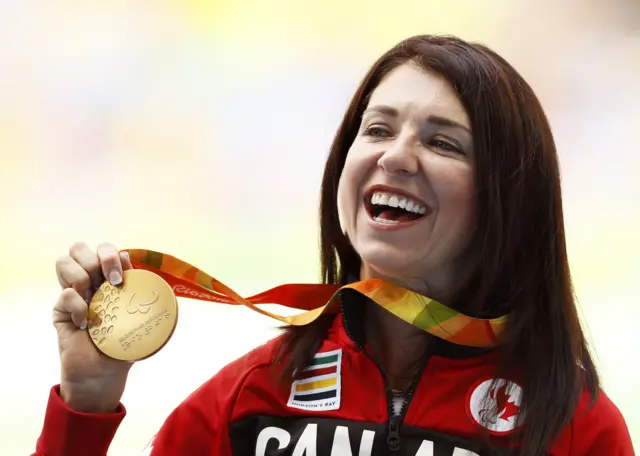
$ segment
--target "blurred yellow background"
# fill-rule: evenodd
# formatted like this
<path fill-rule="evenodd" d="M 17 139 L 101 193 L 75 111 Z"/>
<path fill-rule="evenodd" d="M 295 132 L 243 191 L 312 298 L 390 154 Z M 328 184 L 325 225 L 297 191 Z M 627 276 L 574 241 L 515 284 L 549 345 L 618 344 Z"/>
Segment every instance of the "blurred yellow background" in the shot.
<path fill-rule="evenodd" d="M 30 455 L 40 431 L 49 390 L 59 379 L 57 348 L 50 310 L 59 292 L 54 271 L 55 259 L 76 239 L 94 245 L 106 239 L 121 248 L 147 248 L 170 253 L 199 266 L 242 293 L 253 293 L 284 282 L 317 281 L 317 206 L 323 163 L 336 127 L 358 82 L 379 54 L 403 38 L 420 33 L 452 34 L 487 44 L 506 57 L 524 75 L 538 93 L 552 122 L 561 158 L 568 241 L 577 294 L 602 372 L 605 389 L 624 413 L 637 446 L 640 441 L 640 369 L 637 362 L 640 284 L 640 157 L 637 142 L 640 114 L 640 17 L 637 0 L 394 0 L 330 0 L 312 3 L 292 0 L 8 1 L 0 1 L 0 291 L 2 374 L 0 378 L 0 455 Z M 275 322 L 248 311 L 182 299 L 180 321 L 172 342 L 160 353 L 134 367 L 123 401 L 130 411 L 111 447 L 110 455 L 137 456 L 171 410 L 219 368 L 277 333 Z"/>

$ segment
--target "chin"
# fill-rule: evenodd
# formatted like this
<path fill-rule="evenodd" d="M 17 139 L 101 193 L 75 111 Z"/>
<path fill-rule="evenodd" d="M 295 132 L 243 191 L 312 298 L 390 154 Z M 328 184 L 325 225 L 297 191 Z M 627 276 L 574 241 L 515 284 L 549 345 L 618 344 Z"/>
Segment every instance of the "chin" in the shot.
<path fill-rule="evenodd" d="M 361 250 L 357 250 L 362 261 L 363 267 L 363 271 L 369 275 L 381 275 L 393 277 L 401 277 L 407 274 L 413 261 L 408 257 L 408 253 L 406 249 L 400 249 L 387 245 L 381 246 L 369 246 Z"/>

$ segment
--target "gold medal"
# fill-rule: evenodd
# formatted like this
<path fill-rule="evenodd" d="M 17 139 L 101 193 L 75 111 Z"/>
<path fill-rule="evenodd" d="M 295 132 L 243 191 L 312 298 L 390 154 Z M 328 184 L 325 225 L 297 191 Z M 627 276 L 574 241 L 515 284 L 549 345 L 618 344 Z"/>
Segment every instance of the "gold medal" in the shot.
<path fill-rule="evenodd" d="M 97 290 L 89 305 L 88 318 L 88 331 L 91 339 L 99 350 L 107 356 L 118 360 L 131 361 L 143 360 L 158 352 L 170 339 L 177 324 L 178 310 L 177 301 L 172 289 L 159 275 L 140 269 L 124 270 L 124 282 L 122 286 L 116 287 L 106 282 Z"/>

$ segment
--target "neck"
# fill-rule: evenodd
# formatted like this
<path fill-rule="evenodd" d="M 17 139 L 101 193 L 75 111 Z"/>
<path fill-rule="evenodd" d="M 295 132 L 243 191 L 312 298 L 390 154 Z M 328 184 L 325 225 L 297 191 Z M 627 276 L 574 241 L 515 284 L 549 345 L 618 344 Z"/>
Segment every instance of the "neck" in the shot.
<path fill-rule="evenodd" d="M 445 304 L 450 301 L 455 292 L 455 284 L 460 282 L 461 274 L 454 274 L 453 271 L 436 271 L 426 277 L 415 277 L 408 274 L 401 276 L 384 272 L 367 265 L 363 263 L 360 273 L 360 280 L 373 279 L 379 279 L 390 282 L 407 289 Z"/>
<path fill-rule="evenodd" d="M 403 390 L 407 389 L 418 367 L 426 355 L 429 338 L 427 334 L 408 323 L 396 317 L 384 309 L 376 305 L 368 305 L 365 314 L 365 338 L 368 346 L 376 360 L 381 364 L 386 372 L 391 388 L 395 390 Z"/>
<path fill-rule="evenodd" d="M 401 390 L 408 388 L 417 369 L 427 356 L 430 337 L 424 332 L 376 305 L 368 305 L 365 316 L 365 335 L 367 344 L 375 358 L 385 369 L 392 389 Z M 431 275 L 429 279 L 417 278 L 401 278 L 382 273 L 363 264 L 360 275 L 361 280 L 376 278 L 391 282 L 415 292 L 444 303 L 448 302 L 454 292 L 450 284 L 455 280 L 449 280 L 450 274 L 443 272 Z"/>

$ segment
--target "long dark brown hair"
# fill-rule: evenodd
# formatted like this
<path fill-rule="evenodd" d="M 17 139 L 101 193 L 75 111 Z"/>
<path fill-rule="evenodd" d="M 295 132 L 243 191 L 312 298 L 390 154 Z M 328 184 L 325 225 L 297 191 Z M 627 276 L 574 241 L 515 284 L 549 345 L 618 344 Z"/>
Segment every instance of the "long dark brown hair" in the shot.
<path fill-rule="evenodd" d="M 510 324 L 501 351 L 503 366 L 515 366 L 521 372 L 524 392 L 522 410 L 526 418 L 521 440 L 520 455 L 533 456 L 544 454 L 557 435 L 569 422 L 583 388 L 587 388 L 594 401 L 599 389 L 599 380 L 580 325 L 572 287 L 566 249 L 558 158 L 550 127 L 542 107 L 531 88 L 512 66 L 487 47 L 451 37 L 417 36 L 403 41 L 384 54 L 368 72 L 354 96 L 337 132 L 326 163 L 322 185 L 320 209 L 321 233 L 321 270 L 323 284 L 345 284 L 347 276 L 359 277 L 360 259 L 339 226 L 337 203 L 338 184 L 348 151 L 359 129 L 362 115 L 372 92 L 391 70 L 410 60 L 428 71 L 441 75 L 451 84 L 469 115 L 474 137 L 478 215 L 478 227 L 475 243 L 481 254 L 482 264 L 455 304 L 462 311 L 480 317 L 510 314 Z M 307 364 L 326 336 L 331 320 L 322 317 L 311 325 L 285 329 L 279 353 L 286 355 L 290 372 Z"/>

